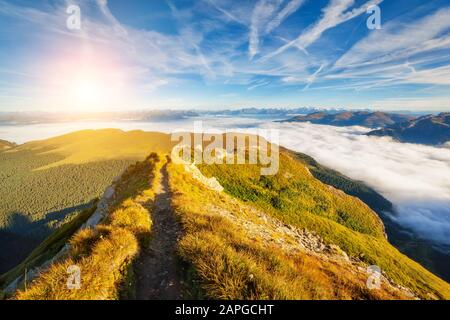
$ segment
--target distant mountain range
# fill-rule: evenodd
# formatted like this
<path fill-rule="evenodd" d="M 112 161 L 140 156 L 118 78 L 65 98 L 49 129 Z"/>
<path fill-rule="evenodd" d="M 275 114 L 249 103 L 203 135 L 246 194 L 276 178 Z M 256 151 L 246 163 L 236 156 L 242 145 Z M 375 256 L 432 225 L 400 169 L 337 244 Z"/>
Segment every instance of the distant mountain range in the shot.
<path fill-rule="evenodd" d="M 146 121 L 150 122 L 179 120 L 193 117 L 208 116 L 248 117 L 286 118 L 295 115 L 316 112 L 320 109 L 312 108 L 303 107 L 293 109 L 271 108 L 262 109 L 258 108 L 225 109 L 221 110 L 174 110 L 168 109 L 162 110 L 138 110 L 110 112 L 85 112 L 73 113 L 25 112 L 0 112 L 0 124 L 12 125 L 18 124 L 55 123 L 61 122 L 84 121 Z M 328 114 L 338 112 L 335 110 L 327 110 Z"/>
<path fill-rule="evenodd" d="M 231 116 L 243 116 L 270 117 L 274 117 L 276 116 L 281 117 L 285 117 L 302 114 L 308 114 L 317 112 L 321 109 L 306 107 L 302 107 L 290 109 L 280 108 L 261 108 L 251 107 L 253 108 L 229 109 L 213 111 L 196 111 L 201 115 Z M 327 110 L 328 113 L 332 113 L 337 112 L 336 110 Z"/>
<path fill-rule="evenodd" d="M 410 120 L 415 117 L 425 115 L 424 113 L 408 114 L 403 112 L 401 115 L 378 112 L 374 112 L 369 110 L 347 111 L 344 109 L 325 109 L 309 107 L 288 108 L 260 108 L 252 107 L 250 108 L 211 110 L 191 109 L 180 110 L 170 109 L 134 110 L 127 111 L 99 112 L 79 112 L 75 113 L 55 112 L 0 112 L 0 125 L 4 125 L 50 123 L 55 123 L 79 121 L 139 121 L 152 122 L 180 120 L 195 117 L 209 116 L 216 117 L 244 117 L 265 118 L 274 120 L 285 119 L 296 122 L 310 121 L 314 123 L 320 123 L 320 118 L 324 118 L 321 124 L 340 125 L 344 126 L 349 125 L 366 125 L 372 128 L 393 124 L 402 121 Z M 303 119 L 304 115 L 309 115 Z M 364 118 L 368 118 L 366 122 Z"/>
<path fill-rule="evenodd" d="M 450 140 L 450 113 L 442 113 L 438 115 L 429 115 L 410 120 L 402 123 L 397 123 L 393 125 L 377 130 L 368 133 L 369 136 L 390 136 L 399 141 L 403 142 L 424 144 L 431 145 L 438 145 L 443 144 Z"/>
<path fill-rule="evenodd" d="M 361 126 L 374 129 L 369 135 L 374 136 L 390 136 L 399 141 L 405 142 L 434 145 L 442 144 L 450 140 L 449 113 L 443 113 L 439 115 L 425 115 L 421 113 L 397 113 L 375 112 L 366 110 L 346 111 L 339 109 L 320 110 L 315 108 L 301 107 L 292 109 L 274 108 L 252 108 L 230 109 L 212 111 L 204 110 L 153 110 L 106 112 L 78 113 L 56 113 L 34 112 L 30 113 L 16 112 L 0 112 L 0 125 L 7 125 L 72 122 L 77 121 L 138 121 L 145 122 L 174 121 L 192 118 L 211 117 L 248 117 L 266 119 L 270 121 L 281 119 L 287 119 L 280 122 L 298 123 L 307 122 L 315 124 L 337 126 L 341 127 L 350 126 Z M 5 141 L 0 141 L 0 150 L 15 146 Z"/>
<path fill-rule="evenodd" d="M 61 113 L 35 112 L 23 113 L 25 112 L 0 112 L 0 125 L 9 125 L 22 124 L 26 125 L 30 124 L 47 123 L 55 123 L 79 121 L 147 121 L 151 122 L 181 120 L 190 117 L 200 116 L 197 112 L 188 110 L 148 110 L 146 111 L 129 111 L 107 112 Z"/>
<path fill-rule="evenodd" d="M 356 111 L 355 112 L 349 111 L 346 111 L 337 113 L 321 112 L 317 112 L 310 114 L 297 116 L 282 122 L 308 122 L 316 124 L 339 126 L 362 126 L 372 128 L 376 128 L 383 127 L 411 120 L 413 117 L 409 115 L 395 114 L 380 112 Z"/>

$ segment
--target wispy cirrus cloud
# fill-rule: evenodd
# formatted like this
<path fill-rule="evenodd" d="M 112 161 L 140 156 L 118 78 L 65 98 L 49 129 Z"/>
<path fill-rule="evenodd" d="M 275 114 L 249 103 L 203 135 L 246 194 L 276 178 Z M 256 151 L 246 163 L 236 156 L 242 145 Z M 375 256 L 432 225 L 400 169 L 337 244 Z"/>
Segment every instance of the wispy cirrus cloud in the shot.
<path fill-rule="evenodd" d="M 254 96 L 250 100 L 262 99 L 261 104 L 266 102 L 263 97 L 288 94 L 292 105 L 313 99 L 320 90 L 331 101 L 331 95 L 346 95 L 350 106 L 355 92 L 364 93 L 368 96 L 371 91 L 394 87 L 398 88 L 397 93 L 418 98 L 414 87 L 449 86 L 450 36 L 448 19 L 449 9 L 434 3 L 424 4 L 421 8 L 407 7 L 409 2 L 401 0 L 407 14 L 396 16 L 383 25 L 381 30 L 368 31 L 362 19 L 353 19 L 364 14 L 370 5 L 381 5 L 383 16 L 388 5 L 382 0 L 333 0 L 325 1 L 295 0 L 265 0 L 237 2 L 233 0 L 204 0 L 200 2 L 155 0 L 160 12 L 147 11 L 138 18 L 128 19 L 121 9 L 125 4 L 103 0 L 82 0 L 78 2 L 82 10 L 82 30 L 74 32 L 65 28 L 67 0 L 60 0 L 29 6 L 0 0 L 0 14 L 20 26 L 16 35 L 18 41 L 24 37 L 22 30 L 33 29 L 34 40 L 41 43 L 42 52 L 54 47 L 66 52 L 75 50 L 78 45 L 84 50 L 107 52 L 116 57 L 142 88 L 161 79 L 169 80 L 164 89 L 170 88 L 178 95 L 181 82 L 188 84 L 198 98 L 206 91 L 216 91 L 219 97 L 221 93 L 240 90 Z M 41 63 L 26 69 L 17 63 L 16 72 L 39 77 L 45 75 L 44 67 L 52 58 L 41 57 Z M 15 60 L 17 44 L 10 48 L 3 46 L 5 60 Z M 0 61 L 0 68 L 11 69 L 13 64 Z M 340 32 L 338 28 L 355 31 L 349 39 L 347 32 Z M 332 38 L 327 36 L 327 30 L 337 29 Z M 10 40 L 5 36 L 0 36 L 2 46 Z M 13 78 L 12 74 L 3 74 L 3 78 Z M 144 7 L 148 2 L 136 0 Z M 372 105 L 373 100 L 367 100 L 367 105 Z M 320 40 L 320 46 L 312 46 Z M 269 82 L 263 86 L 254 85 Z M 385 90 L 385 98 L 390 98 Z M 310 12 L 320 13 L 314 16 Z"/>
<path fill-rule="evenodd" d="M 374 5 L 378 5 L 385 0 L 370 0 L 362 6 L 352 10 L 348 10 L 355 4 L 355 0 L 331 0 L 327 7 L 324 8 L 322 12 L 322 17 L 314 24 L 309 27 L 296 38 L 264 57 L 265 60 L 282 53 L 292 47 L 297 47 L 302 51 L 320 38 L 324 32 L 358 16 L 366 12 L 369 7 Z"/>
<path fill-rule="evenodd" d="M 407 58 L 428 51 L 446 48 L 450 48 L 450 36 L 442 33 L 450 31 L 450 6 L 439 10 L 431 15 L 426 16 L 421 19 L 406 22 L 400 21 L 392 21 L 383 26 L 382 30 L 370 33 L 369 36 L 360 41 L 341 57 L 336 63 L 336 67 L 351 67 L 363 65 L 385 63 Z"/>
<path fill-rule="evenodd" d="M 266 33 L 270 33 L 271 32 L 280 26 L 285 20 L 299 9 L 307 0 L 292 0 L 287 3 L 276 15 L 267 25 L 266 29 Z"/>
<path fill-rule="evenodd" d="M 282 8 L 283 0 L 259 0 L 256 4 L 252 14 L 249 37 L 249 56 L 251 60 L 259 51 L 260 37 L 269 34 L 281 25 L 288 17 L 294 13 L 304 4 L 306 0 L 293 0 L 289 1 Z"/>
<path fill-rule="evenodd" d="M 274 13 L 275 13 L 282 1 L 280 0 L 260 0 L 256 4 L 252 14 L 251 24 L 250 28 L 249 37 L 249 56 L 251 60 L 258 52 L 260 32 L 262 32 L 261 28 L 267 24 Z"/>
<path fill-rule="evenodd" d="M 372 79 L 373 84 L 368 86 L 362 85 L 360 89 L 405 84 L 440 85 L 450 85 L 449 63 L 450 59 L 448 52 L 450 48 L 450 21 L 446 18 L 450 13 L 450 7 L 438 10 L 419 19 L 403 21 L 392 21 L 386 24 L 383 29 L 369 34 L 366 38 L 361 40 L 339 58 L 326 76 L 329 79 L 351 79 L 355 81 L 362 80 L 366 82 L 368 78 Z"/>

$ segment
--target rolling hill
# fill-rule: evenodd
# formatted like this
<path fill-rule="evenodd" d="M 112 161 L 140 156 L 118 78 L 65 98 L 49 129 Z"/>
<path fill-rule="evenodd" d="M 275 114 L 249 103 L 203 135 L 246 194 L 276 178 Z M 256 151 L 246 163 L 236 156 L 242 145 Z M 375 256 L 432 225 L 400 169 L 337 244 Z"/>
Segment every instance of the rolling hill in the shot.
<path fill-rule="evenodd" d="M 390 206 L 381 198 L 372 196 L 373 191 L 317 163 L 309 157 L 281 148 L 280 169 L 275 176 L 260 176 L 261 165 L 183 165 L 172 163 L 168 155 L 169 136 L 138 132 L 126 133 L 114 130 L 82 132 L 37 143 L 25 149 L 40 146 L 66 156 L 38 166 L 38 171 L 85 163 L 89 153 L 79 148 L 103 148 L 98 155 L 116 148 L 104 142 L 125 141 L 128 136 L 143 142 L 146 152 L 153 148 L 159 151 L 148 156 L 136 153 L 132 156 L 147 159 L 129 166 L 107 191 L 101 201 L 106 207 L 93 203 L 93 209 L 83 211 L 57 230 L 39 246 L 26 261 L 0 279 L 0 285 L 4 287 L 25 270 L 29 270 L 27 289 L 19 285 L 13 296 L 18 299 L 259 299 L 434 299 L 450 299 L 450 285 L 401 253 L 388 242 L 382 220 L 367 204 L 337 188 L 352 191 L 373 201 L 371 207 Z M 67 290 L 67 269 L 75 264 L 83 269 L 82 290 Z M 367 287 L 368 268 L 374 265 L 382 269 L 380 287 L 375 290 Z M 33 269 L 54 256 L 52 260 L 39 269 Z M 145 140 L 157 137 L 154 147 Z M 79 143 L 77 147 L 67 145 L 73 139 Z M 112 158 L 105 154 L 106 161 L 117 160 L 118 155 Z M 94 161 L 105 161 L 104 157 L 94 157 Z M 128 145 L 127 155 L 134 154 Z"/>
<path fill-rule="evenodd" d="M 282 122 L 309 122 L 315 124 L 338 126 L 362 126 L 372 128 L 377 128 L 407 121 L 412 119 L 412 117 L 407 115 L 395 114 L 380 112 L 375 112 L 357 111 L 353 112 L 349 111 L 336 113 L 318 112 L 303 116 L 297 116 Z"/>
<path fill-rule="evenodd" d="M 402 123 L 395 124 L 378 130 L 372 131 L 367 134 L 370 136 L 389 136 L 401 142 L 413 143 L 429 145 L 440 145 L 450 141 L 450 113 L 442 113 L 438 115 L 428 115 Z"/>
<path fill-rule="evenodd" d="M 16 146 L 15 144 L 7 141 L 3 140 L 0 139 L 0 152 L 14 147 Z"/>

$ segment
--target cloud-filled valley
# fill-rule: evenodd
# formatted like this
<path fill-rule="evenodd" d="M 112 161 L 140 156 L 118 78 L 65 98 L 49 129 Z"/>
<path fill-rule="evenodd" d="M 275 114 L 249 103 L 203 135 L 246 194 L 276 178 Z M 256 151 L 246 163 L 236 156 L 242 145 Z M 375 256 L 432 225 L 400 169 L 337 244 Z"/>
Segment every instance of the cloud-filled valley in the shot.
<path fill-rule="evenodd" d="M 307 123 L 298 124 L 271 124 L 262 126 L 280 129 L 280 143 L 288 148 L 308 154 L 323 164 L 339 171 L 354 179 L 363 181 L 393 202 L 397 210 L 397 215 L 392 218 L 402 225 L 416 232 L 421 237 L 450 246 L 450 148 L 441 148 L 399 143 L 387 138 L 369 137 L 364 135 L 367 129 L 359 127 L 338 127 L 314 125 Z"/>

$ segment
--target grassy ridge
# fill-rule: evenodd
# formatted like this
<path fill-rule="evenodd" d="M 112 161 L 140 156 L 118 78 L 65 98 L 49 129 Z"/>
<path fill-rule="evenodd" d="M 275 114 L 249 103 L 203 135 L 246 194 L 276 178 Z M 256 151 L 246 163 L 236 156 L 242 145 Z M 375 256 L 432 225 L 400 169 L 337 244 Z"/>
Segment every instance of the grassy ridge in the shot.
<path fill-rule="evenodd" d="M 317 256 L 300 251 L 288 252 L 274 242 L 267 243 L 258 236 L 252 237 L 241 224 L 223 216 L 224 212 L 234 217 L 245 217 L 245 225 L 256 219 L 254 210 L 224 194 L 211 191 L 187 174 L 181 166 L 171 164 L 169 168 L 171 189 L 173 193 L 173 205 L 186 233 L 179 243 L 179 253 L 182 259 L 192 266 L 193 284 L 192 292 L 200 292 L 200 297 L 215 299 L 375 299 L 407 299 L 402 293 L 384 285 L 381 290 L 369 290 L 366 286 L 367 276 L 363 273 L 358 273 L 348 264 L 338 261 L 322 259 Z M 275 239 L 283 239 L 284 235 L 275 233 L 270 236 Z"/>
<path fill-rule="evenodd" d="M 337 244 L 351 256 L 362 260 L 369 264 L 377 265 L 396 282 L 412 289 L 422 298 L 450 298 L 450 286 L 415 262 L 403 255 L 384 238 L 384 226 L 376 214 L 360 201 L 318 181 L 308 171 L 303 163 L 290 153 L 282 152 L 280 156 L 280 170 L 277 175 L 269 177 L 260 177 L 258 167 L 246 165 L 222 165 L 200 166 L 201 171 L 208 177 L 215 176 L 229 194 L 244 201 L 255 205 L 286 223 L 317 232 L 326 242 Z"/>
<path fill-rule="evenodd" d="M 328 168 L 320 164 L 311 157 L 304 154 L 298 153 L 285 149 L 282 150 L 303 162 L 314 176 L 316 178 L 322 182 L 343 191 L 348 194 L 359 198 L 372 208 L 374 211 L 379 212 L 392 211 L 393 208 L 392 203 L 372 189 L 368 187 L 363 183 L 351 179 L 334 170 Z"/>
<path fill-rule="evenodd" d="M 128 168 L 119 182 L 109 218 L 101 224 L 94 228 L 84 229 L 75 234 L 70 241 L 71 247 L 68 257 L 54 264 L 44 272 L 27 288 L 18 292 L 16 298 L 20 300 L 85 300 L 114 299 L 133 296 L 133 272 L 132 263 L 139 254 L 141 246 L 145 245 L 149 240 L 151 227 L 150 211 L 154 200 L 154 189 L 155 173 L 159 164 L 159 158 L 153 153 L 146 161 L 139 163 Z M 75 265 L 81 269 L 81 288 L 77 290 L 69 289 L 67 285 L 68 271 L 70 267 Z"/>
<path fill-rule="evenodd" d="M 175 213 L 185 232 L 178 244 L 178 255 L 191 269 L 185 276 L 186 289 L 192 297 L 219 299 L 408 299 L 406 294 L 383 282 L 381 290 L 369 290 L 366 285 L 367 274 L 356 267 L 377 264 L 391 279 L 412 289 L 422 298 L 449 298 L 449 285 L 433 275 L 392 247 L 385 238 L 383 225 L 375 214 L 362 202 L 316 180 L 298 159 L 287 153 L 282 153 L 278 176 L 260 178 L 258 166 L 239 166 L 225 165 L 201 166 L 202 171 L 219 179 L 229 194 L 212 191 L 184 171 L 184 167 L 170 163 L 168 167 L 170 189 Z M 133 297 L 133 264 L 141 248 L 149 241 L 151 222 L 149 213 L 153 208 L 155 196 L 155 175 L 161 166 L 154 154 L 146 161 L 130 167 L 124 174 L 119 183 L 109 219 L 96 228 L 79 232 L 71 240 L 71 250 L 68 256 L 45 272 L 26 289 L 17 294 L 17 299 L 113 299 Z M 350 255 L 366 262 L 354 263 L 297 249 L 291 250 L 282 245 L 291 242 L 285 233 L 263 226 L 263 232 L 250 232 L 249 226 L 261 224 L 261 213 L 271 215 L 284 223 L 317 232 L 327 243 L 337 244 Z M 82 290 L 67 290 L 67 270 L 72 264 L 82 269 Z M 348 217 L 342 219 L 342 212 L 346 212 Z M 263 235 L 270 232 L 269 239 Z"/>

